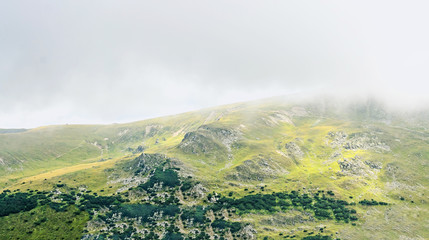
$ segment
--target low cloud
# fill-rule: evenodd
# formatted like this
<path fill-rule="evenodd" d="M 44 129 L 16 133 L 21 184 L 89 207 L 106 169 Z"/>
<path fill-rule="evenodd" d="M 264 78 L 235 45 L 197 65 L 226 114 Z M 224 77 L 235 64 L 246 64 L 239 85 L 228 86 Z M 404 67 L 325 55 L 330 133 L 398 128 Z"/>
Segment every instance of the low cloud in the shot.
<path fill-rule="evenodd" d="M 341 1 L 317 2 L 241 1 L 169 1 L 165 2 L 151 1 L 59 1 L 9 1 L 0 4 L 0 127 L 33 127 L 46 124 L 124 122 L 171 114 L 222 104 L 300 92 L 326 92 L 334 95 L 375 96 L 398 108 L 417 108 L 428 103 L 426 91 L 429 87 L 429 33 L 424 30 L 429 19 L 425 11 L 429 6 L 426 1 L 361 1 L 352 3 Z"/>

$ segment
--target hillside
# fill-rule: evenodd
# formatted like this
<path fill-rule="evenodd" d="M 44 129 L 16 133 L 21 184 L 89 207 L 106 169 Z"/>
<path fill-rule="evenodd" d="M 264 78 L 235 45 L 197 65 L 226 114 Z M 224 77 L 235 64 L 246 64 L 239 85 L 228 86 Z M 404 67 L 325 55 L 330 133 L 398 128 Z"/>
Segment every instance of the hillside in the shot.
<path fill-rule="evenodd" d="M 50 126 L 26 130 L 0 130 L 0 187 L 3 191 L 0 199 L 0 239 L 241 239 L 429 239 L 428 175 L 429 143 L 429 120 L 426 112 L 402 114 L 391 111 L 375 101 L 351 102 L 347 103 L 325 98 L 311 99 L 296 99 L 288 97 L 234 104 L 171 116 L 124 124 L 100 125 L 72 125 Z"/>

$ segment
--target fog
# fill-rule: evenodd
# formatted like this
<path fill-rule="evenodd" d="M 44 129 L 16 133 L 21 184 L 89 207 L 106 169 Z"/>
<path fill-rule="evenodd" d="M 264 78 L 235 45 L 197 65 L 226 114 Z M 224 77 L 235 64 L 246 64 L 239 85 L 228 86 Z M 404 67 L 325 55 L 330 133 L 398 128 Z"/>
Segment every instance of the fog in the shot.
<path fill-rule="evenodd" d="M 414 109 L 427 106 L 429 84 L 429 14 L 429 2 L 425 1 L 173 1 L 75 1 L 0 1 L 0 128 L 34 127 L 43 125 L 73 123 L 102 123 L 125 122 L 178 113 L 217 105 L 282 95 L 302 93 L 324 93 L 351 97 L 366 96 L 379 98 L 394 109 Z"/>

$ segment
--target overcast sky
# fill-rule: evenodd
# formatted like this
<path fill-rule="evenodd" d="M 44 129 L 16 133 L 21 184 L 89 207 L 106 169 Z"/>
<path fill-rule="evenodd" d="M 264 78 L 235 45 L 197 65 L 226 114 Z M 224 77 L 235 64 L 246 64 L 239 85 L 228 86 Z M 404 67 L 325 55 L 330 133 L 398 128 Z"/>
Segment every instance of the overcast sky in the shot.
<path fill-rule="evenodd" d="M 427 100 L 429 85 L 429 1 L 342 1 L 196 1 L 76 1 L 42 1 L 6 1 L 0 1 L 0 128 L 34 127 L 51 124 L 80 123 L 105 123 L 133 121 L 228 103 L 300 92 L 325 91 L 344 93 L 376 94 L 396 104 L 405 103 L 414 106 Z"/>

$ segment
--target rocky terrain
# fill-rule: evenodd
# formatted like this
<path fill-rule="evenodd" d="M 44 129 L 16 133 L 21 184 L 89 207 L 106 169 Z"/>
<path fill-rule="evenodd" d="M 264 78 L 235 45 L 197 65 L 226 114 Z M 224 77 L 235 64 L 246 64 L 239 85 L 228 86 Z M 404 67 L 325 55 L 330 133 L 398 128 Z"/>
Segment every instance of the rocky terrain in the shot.
<path fill-rule="evenodd" d="M 423 113 L 402 114 L 385 110 L 379 104 L 365 103 L 348 107 L 322 100 L 312 101 L 281 99 L 271 99 L 263 101 L 237 104 L 126 124 L 50 126 L 36 129 L 0 131 L 0 235 L 6 239 L 305 239 L 425 239 L 429 236 L 428 197 L 429 121 Z"/>

